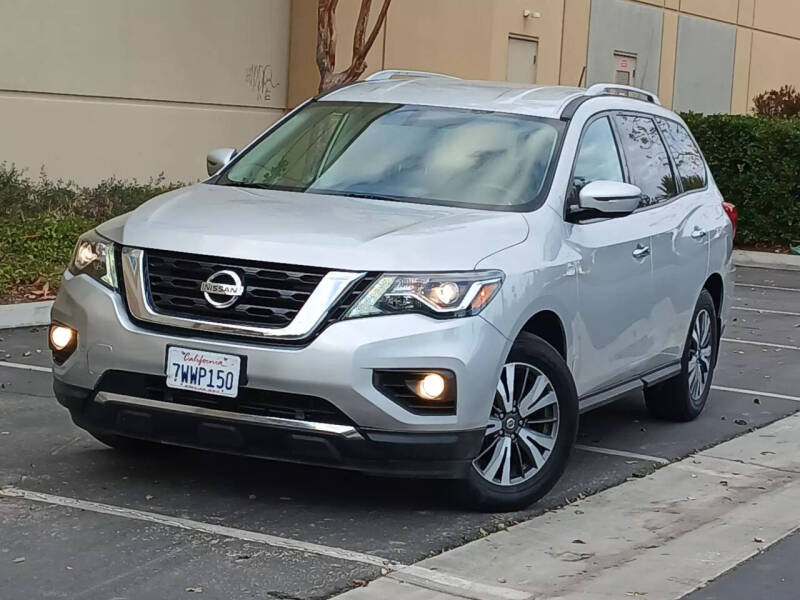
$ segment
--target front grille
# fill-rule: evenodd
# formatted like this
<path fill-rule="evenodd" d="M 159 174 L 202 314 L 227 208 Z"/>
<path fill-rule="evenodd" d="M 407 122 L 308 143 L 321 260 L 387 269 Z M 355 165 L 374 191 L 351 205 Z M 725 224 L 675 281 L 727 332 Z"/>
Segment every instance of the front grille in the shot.
<path fill-rule="evenodd" d="M 189 391 L 173 389 L 166 386 L 165 377 L 118 371 L 110 371 L 104 374 L 96 390 L 161 401 L 251 415 L 266 416 L 312 422 L 342 425 L 355 425 L 342 411 L 326 400 L 312 396 L 240 387 L 237 398 L 230 398 Z"/>
<path fill-rule="evenodd" d="M 152 250 L 145 251 L 145 268 L 147 288 L 153 308 L 162 314 L 192 319 L 198 319 L 275 328 L 281 328 L 288 325 L 329 270 L 324 268 L 288 265 L 221 258 L 209 258 L 195 255 Z M 243 295 L 233 306 L 219 309 L 208 305 L 200 288 L 201 284 L 218 270 L 234 270 L 241 277 L 244 289 Z"/>

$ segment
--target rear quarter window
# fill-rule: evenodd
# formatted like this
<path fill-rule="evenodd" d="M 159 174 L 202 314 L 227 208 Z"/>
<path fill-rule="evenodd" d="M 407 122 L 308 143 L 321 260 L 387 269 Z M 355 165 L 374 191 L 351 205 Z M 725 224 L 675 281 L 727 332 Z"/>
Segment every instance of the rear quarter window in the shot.
<path fill-rule="evenodd" d="M 707 183 L 707 173 L 704 159 L 689 133 L 684 126 L 677 122 L 659 118 L 657 121 L 674 160 L 685 192 L 706 187 Z"/>

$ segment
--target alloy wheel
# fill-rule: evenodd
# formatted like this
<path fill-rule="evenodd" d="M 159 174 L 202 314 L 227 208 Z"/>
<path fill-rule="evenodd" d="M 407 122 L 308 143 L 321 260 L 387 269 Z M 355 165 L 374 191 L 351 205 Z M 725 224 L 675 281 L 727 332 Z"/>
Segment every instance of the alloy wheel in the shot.
<path fill-rule="evenodd" d="M 553 386 L 547 376 L 534 366 L 526 363 L 512 362 L 504 366 L 497 384 L 494 400 L 481 451 L 473 462 L 473 466 L 482 477 L 491 483 L 503 486 L 512 486 L 525 482 L 539 472 L 553 452 L 559 429 L 559 408 L 557 396 Z"/>
<path fill-rule="evenodd" d="M 711 316 L 707 309 L 702 309 L 696 315 L 691 335 L 687 368 L 689 392 L 692 402 L 696 404 L 701 402 L 710 378 L 712 363 L 712 325 Z"/>

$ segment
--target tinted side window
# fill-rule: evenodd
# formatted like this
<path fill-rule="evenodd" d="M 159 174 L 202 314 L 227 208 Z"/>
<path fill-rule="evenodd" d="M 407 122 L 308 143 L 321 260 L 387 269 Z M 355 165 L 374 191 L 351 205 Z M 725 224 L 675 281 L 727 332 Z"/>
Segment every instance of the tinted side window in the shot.
<path fill-rule="evenodd" d="M 594 121 L 586 128 L 578 150 L 573 175 L 570 197 L 574 200 L 582 187 L 591 182 L 601 180 L 623 182 L 624 178 L 617 146 L 608 118 L 604 117 Z"/>
<path fill-rule="evenodd" d="M 652 118 L 632 115 L 615 115 L 631 178 L 633 184 L 641 188 L 643 195 L 640 207 L 650 206 L 667 200 L 677 195 L 676 181 L 672 171 L 667 152 Z"/>
<path fill-rule="evenodd" d="M 689 191 L 706 187 L 707 180 L 705 164 L 701 154 L 687 130 L 679 123 L 663 119 L 657 119 L 659 125 L 675 162 L 683 187 L 684 191 Z"/>

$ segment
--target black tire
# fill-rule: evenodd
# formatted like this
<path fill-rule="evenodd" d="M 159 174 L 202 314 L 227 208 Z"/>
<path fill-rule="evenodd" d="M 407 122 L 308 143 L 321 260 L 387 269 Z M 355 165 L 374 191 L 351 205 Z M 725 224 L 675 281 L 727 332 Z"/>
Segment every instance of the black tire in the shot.
<path fill-rule="evenodd" d="M 120 452 L 131 454 L 148 454 L 156 452 L 162 448 L 162 445 L 151 441 L 111 434 L 87 430 L 89 434 L 102 443 Z"/>
<path fill-rule="evenodd" d="M 673 377 L 645 390 L 644 395 L 646 404 L 651 415 L 661 419 L 679 422 L 686 422 L 696 419 L 703 411 L 709 394 L 718 352 L 719 338 L 718 329 L 719 325 L 714 302 L 709 292 L 704 288 L 698 299 L 687 336 L 681 363 L 681 372 Z M 711 354 L 709 359 L 705 382 L 699 395 L 690 392 L 690 362 L 696 352 L 692 336 L 700 314 L 705 311 L 710 318 L 710 325 L 709 337 Z"/>
<path fill-rule="evenodd" d="M 505 364 L 522 363 L 532 366 L 547 377 L 556 396 L 558 413 L 558 425 L 553 446 L 543 465 L 530 478 L 515 485 L 503 485 L 489 481 L 479 473 L 474 463 L 471 467 L 468 477 L 460 482 L 460 496 L 471 508 L 483 511 L 501 512 L 522 509 L 537 501 L 552 489 L 563 473 L 576 438 L 579 418 L 577 394 L 573 378 L 564 359 L 552 346 L 542 339 L 529 333 L 521 333 L 513 345 Z"/>

